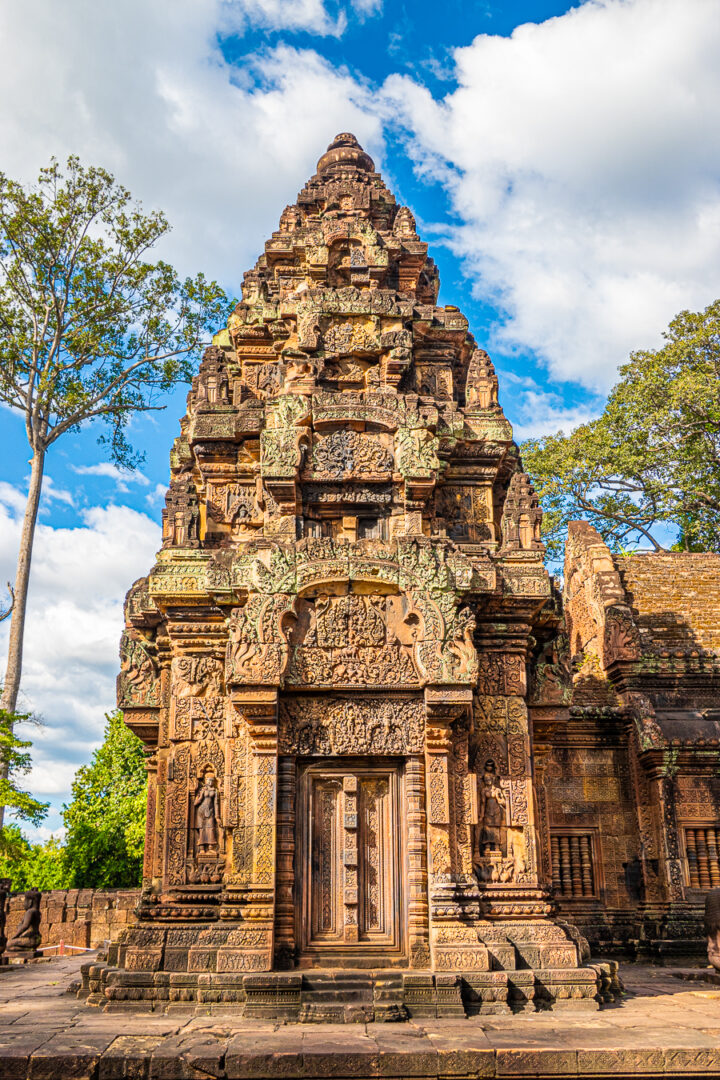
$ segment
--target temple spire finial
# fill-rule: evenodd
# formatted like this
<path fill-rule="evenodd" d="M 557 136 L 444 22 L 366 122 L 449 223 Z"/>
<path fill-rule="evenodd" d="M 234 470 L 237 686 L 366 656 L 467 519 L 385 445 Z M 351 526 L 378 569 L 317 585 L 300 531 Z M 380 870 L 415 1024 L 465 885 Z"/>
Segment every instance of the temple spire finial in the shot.
<path fill-rule="evenodd" d="M 317 166 L 317 173 L 321 174 L 333 171 L 336 167 L 344 168 L 351 166 L 366 172 L 373 172 L 375 168 L 373 160 L 363 149 L 354 134 L 347 132 L 337 134 L 328 147 L 326 152 L 319 160 Z"/>

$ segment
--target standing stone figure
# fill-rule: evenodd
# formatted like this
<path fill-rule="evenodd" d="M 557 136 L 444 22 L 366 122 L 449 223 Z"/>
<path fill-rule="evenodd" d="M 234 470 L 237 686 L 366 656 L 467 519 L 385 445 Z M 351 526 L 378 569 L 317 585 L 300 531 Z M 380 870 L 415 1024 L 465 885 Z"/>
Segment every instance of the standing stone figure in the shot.
<path fill-rule="evenodd" d="M 11 878 L 0 878 L 0 963 L 4 962 L 2 955 L 6 949 L 7 940 L 5 931 L 7 914 L 7 902 L 11 886 Z"/>
<path fill-rule="evenodd" d="M 219 795 L 216 784 L 216 777 L 211 773 L 206 773 L 203 785 L 194 800 L 195 818 L 195 825 L 197 837 L 197 854 L 217 854 L 219 843 L 220 818 Z"/>
<path fill-rule="evenodd" d="M 708 939 L 707 948 L 708 960 L 713 967 L 720 971 L 720 888 L 714 888 L 708 892 L 705 899 L 704 928 Z"/>
<path fill-rule="evenodd" d="M 485 765 L 480 785 L 479 812 L 480 829 L 479 844 L 479 855 L 484 856 L 495 852 L 504 854 L 504 846 L 506 819 L 506 797 L 498 778 L 494 760 L 487 760 Z"/>
<path fill-rule="evenodd" d="M 41 892 L 34 886 L 25 893 L 25 912 L 19 927 L 12 939 L 7 944 L 6 956 L 11 957 L 29 959 L 39 955 L 37 950 L 41 939 L 39 928 L 41 919 L 40 908 Z"/>

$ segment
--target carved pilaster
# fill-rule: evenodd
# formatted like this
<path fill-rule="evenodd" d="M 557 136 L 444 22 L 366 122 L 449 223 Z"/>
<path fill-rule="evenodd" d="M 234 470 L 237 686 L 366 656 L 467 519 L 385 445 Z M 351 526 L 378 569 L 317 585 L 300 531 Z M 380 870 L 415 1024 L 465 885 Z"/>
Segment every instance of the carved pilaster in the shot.
<path fill-rule="evenodd" d="M 536 742 L 534 749 L 534 789 L 536 818 L 537 824 L 539 876 L 540 882 L 543 886 L 548 886 L 552 879 L 550 844 L 549 814 L 547 802 L 546 783 L 546 773 L 550 755 L 551 746 L 544 744 L 539 746 Z"/>
<path fill-rule="evenodd" d="M 490 917 L 524 914 L 542 914 L 549 910 L 546 891 L 539 878 L 540 844 L 536 822 L 529 716 L 524 697 L 480 694 L 475 697 L 473 724 L 474 761 L 479 784 L 479 821 L 476 834 L 475 869 L 481 884 L 481 893 Z M 498 818 L 504 814 L 504 829 Z"/>
<path fill-rule="evenodd" d="M 640 843 L 640 858 L 642 867 L 644 899 L 646 903 L 657 904 L 662 898 L 658 870 L 660 861 L 659 857 L 658 828 L 660 821 L 660 808 L 653 806 L 652 784 L 639 757 L 640 749 L 637 731 L 633 728 L 630 733 L 628 747 L 630 775 L 634 793 Z"/>
<path fill-rule="evenodd" d="M 242 954 L 242 960 L 228 953 L 222 957 L 227 970 L 264 971 L 272 969 L 276 892 L 276 850 L 278 779 L 277 729 L 277 692 L 263 688 L 244 688 L 233 692 L 232 699 L 245 737 L 236 739 L 236 775 L 237 822 L 233 831 L 232 877 L 227 887 L 229 917 L 239 915 L 252 933 L 245 936 L 233 950 Z"/>
<path fill-rule="evenodd" d="M 428 918 L 429 910 L 428 904 L 427 827 L 425 808 L 425 764 L 422 758 L 414 756 L 407 759 L 405 771 L 405 785 L 408 867 L 408 928 L 410 967 L 428 968 L 430 961 Z"/>
<path fill-rule="evenodd" d="M 156 754 L 146 758 L 146 766 L 148 777 L 146 822 L 145 829 L 145 839 L 143 863 L 142 886 L 143 893 L 147 893 L 152 887 L 155 853 L 156 825 L 157 799 L 158 799 L 157 780 L 158 764 Z"/>
<path fill-rule="evenodd" d="M 667 892 L 667 898 L 673 902 L 680 902 L 684 900 L 682 865 L 680 858 L 678 831 L 675 808 L 674 778 L 668 775 L 663 769 L 659 769 L 652 778 L 652 785 L 655 804 L 658 809 L 661 826 L 662 845 L 660 862 L 661 872 Z"/>
<path fill-rule="evenodd" d="M 282 970 L 293 968 L 296 947 L 295 934 L 295 908 L 294 897 L 295 877 L 294 873 L 296 816 L 296 760 L 292 757 L 280 757 L 278 764 L 277 864 L 276 880 L 275 929 L 275 966 Z"/>

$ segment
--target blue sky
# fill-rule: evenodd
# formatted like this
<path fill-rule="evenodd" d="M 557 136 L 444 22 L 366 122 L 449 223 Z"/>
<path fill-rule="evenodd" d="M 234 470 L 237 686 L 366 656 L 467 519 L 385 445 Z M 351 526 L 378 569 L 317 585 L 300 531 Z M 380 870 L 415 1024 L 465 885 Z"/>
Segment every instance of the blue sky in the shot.
<path fill-rule="evenodd" d="M 461 306 L 479 343 L 489 348 L 501 376 L 501 401 L 520 438 L 568 427 L 598 412 L 618 366 L 632 349 L 658 345 L 662 328 L 680 308 L 700 308 L 716 297 L 720 260 L 720 23 L 717 0 L 587 0 L 583 4 L 373 0 L 124 0 L 120 5 L 81 0 L 29 0 L 0 9 L 0 163 L 11 176 L 30 181 L 52 153 L 63 159 L 69 152 L 110 169 L 148 207 L 163 207 L 175 228 L 158 252 L 188 274 L 202 269 L 235 295 L 286 204 L 292 201 L 337 131 L 354 130 L 399 200 L 412 208 L 441 272 L 441 302 Z M 169 399 L 167 410 L 133 422 L 131 436 L 147 457 L 137 475 L 121 477 L 104 461 L 92 429 L 64 438 L 51 452 L 32 579 L 23 702 L 43 715 L 46 727 L 35 737 L 34 791 L 54 804 L 46 829 L 56 829 L 73 773 L 100 740 L 103 712 L 112 706 L 123 592 L 151 566 L 168 469 L 168 452 L 184 407 L 184 388 Z M 0 477 L 0 582 L 13 575 L 28 456 L 21 422 L 3 411 Z"/>

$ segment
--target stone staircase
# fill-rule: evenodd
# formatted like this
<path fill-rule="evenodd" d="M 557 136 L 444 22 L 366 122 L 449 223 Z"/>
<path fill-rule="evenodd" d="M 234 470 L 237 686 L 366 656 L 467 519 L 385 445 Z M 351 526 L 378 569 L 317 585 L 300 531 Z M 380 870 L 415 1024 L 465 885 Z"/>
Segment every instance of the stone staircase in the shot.
<path fill-rule="evenodd" d="M 302 974 L 301 993 L 301 1004 L 298 1016 L 299 1022 L 307 1023 L 320 1022 L 340 1022 L 400 1021 L 407 1018 L 408 1014 L 403 1004 L 403 978 L 401 972 L 369 972 L 339 970 L 310 972 Z"/>

